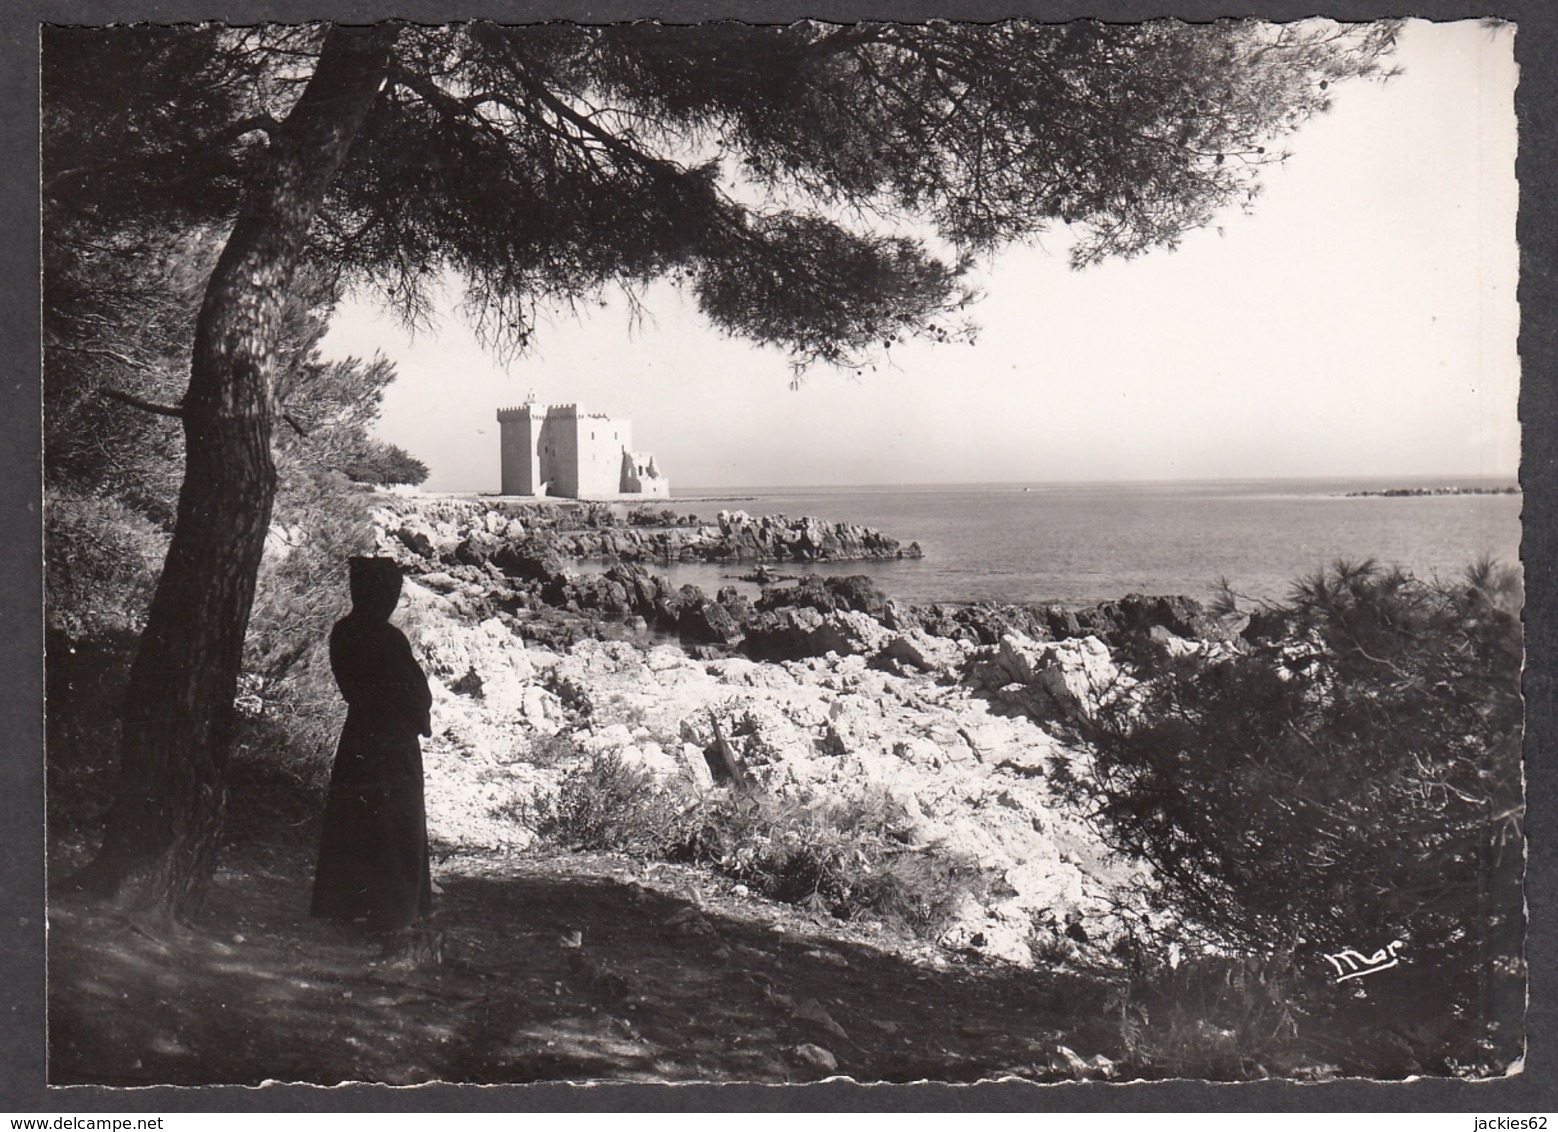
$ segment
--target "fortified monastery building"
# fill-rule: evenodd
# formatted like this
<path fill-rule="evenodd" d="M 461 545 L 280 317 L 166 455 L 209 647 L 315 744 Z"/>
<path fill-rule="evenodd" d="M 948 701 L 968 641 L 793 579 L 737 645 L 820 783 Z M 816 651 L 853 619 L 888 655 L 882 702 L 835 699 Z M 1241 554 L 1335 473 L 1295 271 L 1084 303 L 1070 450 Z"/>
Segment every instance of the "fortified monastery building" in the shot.
<path fill-rule="evenodd" d="M 659 471 L 652 454 L 632 452 L 630 422 L 587 411 L 575 404 L 538 406 L 533 393 L 522 406 L 498 410 L 501 433 L 501 495 L 546 496 L 586 499 L 609 499 L 621 497 L 669 498 L 669 483 Z"/>

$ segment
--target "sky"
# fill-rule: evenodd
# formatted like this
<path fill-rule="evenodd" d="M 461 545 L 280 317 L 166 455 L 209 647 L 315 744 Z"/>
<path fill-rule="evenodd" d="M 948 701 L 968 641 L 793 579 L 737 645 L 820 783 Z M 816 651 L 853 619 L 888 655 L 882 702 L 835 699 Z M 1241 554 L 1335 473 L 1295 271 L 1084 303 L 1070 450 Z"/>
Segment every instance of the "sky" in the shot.
<path fill-rule="evenodd" d="M 641 321 L 616 297 L 544 320 L 532 353 L 506 366 L 483 348 L 458 312 L 458 283 L 446 288 L 435 329 L 411 335 L 365 296 L 340 306 L 321 347 L 328 358 L 387 356 L 398 367 L 376 432 L 429 465 L 429 491 L 497 491 L 499 476 L 497 409 L 536 396 L 541 403 L 573 403 L 631 421 L 635 449 L 653 452 L 676 494 L 689 487 L 1168 480 L 1310 476 L 1515 476 L 1519 461 L 1513 28 L 1410 22 L 1394 58 L 1403 73 L 1389 81 L 1340 84 L 1330 109 L 1290 138 L 1291 160 L 1268 170 L 1251 216 L 1233 210 L 1171 250 L 1076 271 L 1068 267 L 1064 232 L 980 263 L 976 344 L 895 346 L 886 363 L 859 375 L 815 366 L 795 389 L 786 354 L 720 335 L 668 284 L 650 288 Z"/>

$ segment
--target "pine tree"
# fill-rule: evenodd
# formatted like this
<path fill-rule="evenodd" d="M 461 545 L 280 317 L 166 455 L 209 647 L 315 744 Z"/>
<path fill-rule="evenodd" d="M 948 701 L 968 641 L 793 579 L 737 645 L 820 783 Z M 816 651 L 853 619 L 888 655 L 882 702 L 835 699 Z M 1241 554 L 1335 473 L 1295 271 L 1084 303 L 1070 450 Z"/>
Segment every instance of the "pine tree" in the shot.
<path fill-rule="evenodd" d="M 535 26 L 46 29 L 44 41 L 44 207 L 50 254 L 138 228 L 226 227 L 195 323 L 187 388 L 169 410 L 182 421 L 185 465 L 173 535 L 133 672 L 121 740 L 121 784 L 88 885 L 139 908 L 177 912 L 197 897 L 213 863 L 239 658 L 277 479 L 271 453 L 281 321 L 298 267 L 307 264 L 373 284 L 408 317 L 426 311 L 429 281 L 450 270 L 465 279 L 482 329 L 499 347 L 529 344 L 538 303 L 671 277 L 686 285 L 716 328 L 791 350 L 798 363 L 851 364 L 894 338 L 955 336 L 970 258 L 1065 223 L 1081 234 L 1072 257 L 1080 265 L 1169 245 L 1229 204 L 1248 203 L 1278 141 L 1324 107 L 1331 83 L 1377 73 L 1395 32 L 1391 26 L 1286 25 L 896 24 L 671 27 L 651 23 Z"/>

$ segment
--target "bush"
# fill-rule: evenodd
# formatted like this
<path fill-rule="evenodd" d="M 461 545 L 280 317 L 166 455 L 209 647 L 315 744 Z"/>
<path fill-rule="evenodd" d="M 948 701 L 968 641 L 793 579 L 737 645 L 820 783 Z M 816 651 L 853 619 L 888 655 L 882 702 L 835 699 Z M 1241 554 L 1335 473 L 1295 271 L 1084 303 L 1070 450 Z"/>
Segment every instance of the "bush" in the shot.
<path fill-rule="evenodd" d="M 985 887 L 985 876 L 974 862 L 932 851 L 912 849 L 905 843 L 906 817 L 903 808 L 882 793 L 846 802 L 784 800 L 762 795 L 728 794 L 690 814 L 681 824 L 679 841 L 670 847 L 670 859 L 708 864 L 768 897 L 847 920 L 871 914 L 930 938 L 940 934 L 964 895 Z"/>
<path fill-rule="evenodd" d="M 679 816 L 677 800 L 669 791 L 658 788 L 646 771 L 628 766 L 614 753 L 599 754 L 564 777 L 555 795 L 537 792 L 527 817 L 538 836 L 571 849 L 621 851 L 647 857 L 663 856 L 665 846 L 674 838 L 673 828 Z"/>
<path fill-rule="evenodd" d="M 722 792 L 706 800 L 689 791 L 657 784 L 647 772 L 625 765 L 617 755 L 604 752 L 565 776 L 555 796 L 537 795 L 525 816 L 540 837 L 569 848 L 620 851 L 638 856 L 707 866 L 767 897 L 847 920 L 870 915 L 931 938 L 940 933 L 965 895 L 983 888 L 986 878 L 976 864 L 933 851 L 911 849 L 903 842 L 907 815 L 885 794 L 843 803 Z"/>
<path fill-rule="evenodd" d="M 1342 563 L 1297 585 L 1289 604 L 1264 619 L 1268 634 L 1243 655 L 1188 658 L 1099 715 L 1089 734 L 1094 748 L 1093 772 L 1071 779 L 1071 791 L 1090 799 L 1109 839 L 1154 864 L 1165 901 L 1223 947 L 1300 957 L 1304 970 L 1329 973 L 1323 955 L 1349 946 L 1370 953 L 1395 939 L 1405 942 L 1414 985 L 1439 988 L 1414 1055 L 1431 1071 L 1459 1072 L 1474 1064 L 1506 1062 L 1518 1052 L 1523 904 L 1519 583 L 1517 574 L 1482 562 L 1458 585 L 1421 581 L 1401 571 Z"/>
<path fill-rule="evenodd" d="M 76 640 L 139 631 L 146 614 L 166 550 L 168 536 L 146 517 L 120 502 L 107 498 L 69 499 L 50 496 L 46 501 L 45 564 L 46 608 L 49 626 Z"/>
<path fill-rule="evenodd" d="M 1126 1061 L 1146 1077 L 1201 1077 L 1222 1080 L 1335 1076 L 1340 1067 L 1321 1058 L 1300 1038 L 1293 993 L 1300 980 L 1288 957 L 1234 957 L 1202 955 L 1173 964 L 1160 963 L 1135 967 L 1117 987 L 1108 1009 L 1117 1014 Z"/>
<path fill-rule="evenodd" d="M 383 485 L 402 484 L 416 486 L 424 482 L 429 474 L 429 468 L 424 463 L 396 445 L 380 441 L 368 440 L 361 449 L 342 465 L 341 471 L 354 482 Z"/>

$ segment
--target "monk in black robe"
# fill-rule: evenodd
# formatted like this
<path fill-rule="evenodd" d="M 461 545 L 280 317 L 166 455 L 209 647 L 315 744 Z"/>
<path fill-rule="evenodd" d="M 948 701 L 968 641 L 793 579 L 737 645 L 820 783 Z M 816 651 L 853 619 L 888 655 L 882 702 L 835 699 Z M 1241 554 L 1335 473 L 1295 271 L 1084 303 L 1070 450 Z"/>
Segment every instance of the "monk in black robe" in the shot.
<path fill-rule="evenodd" d="M 353 558 L 350 562 L 351 613 L 335 625 L 329 641 L 333 673 L 349 708 L 335 759 L 328 795 L 310 914 L 346 921 L 365 919 L 371 931 L 390 931 L 405 927 L 431 912 L 431 891 L 424 803 L 423 767 L 418 736 L 430 736 L 430 689 L 405 637 L 388 619 L 400 597 L 401 575 L 397 564 L 389 558 Z"/>

